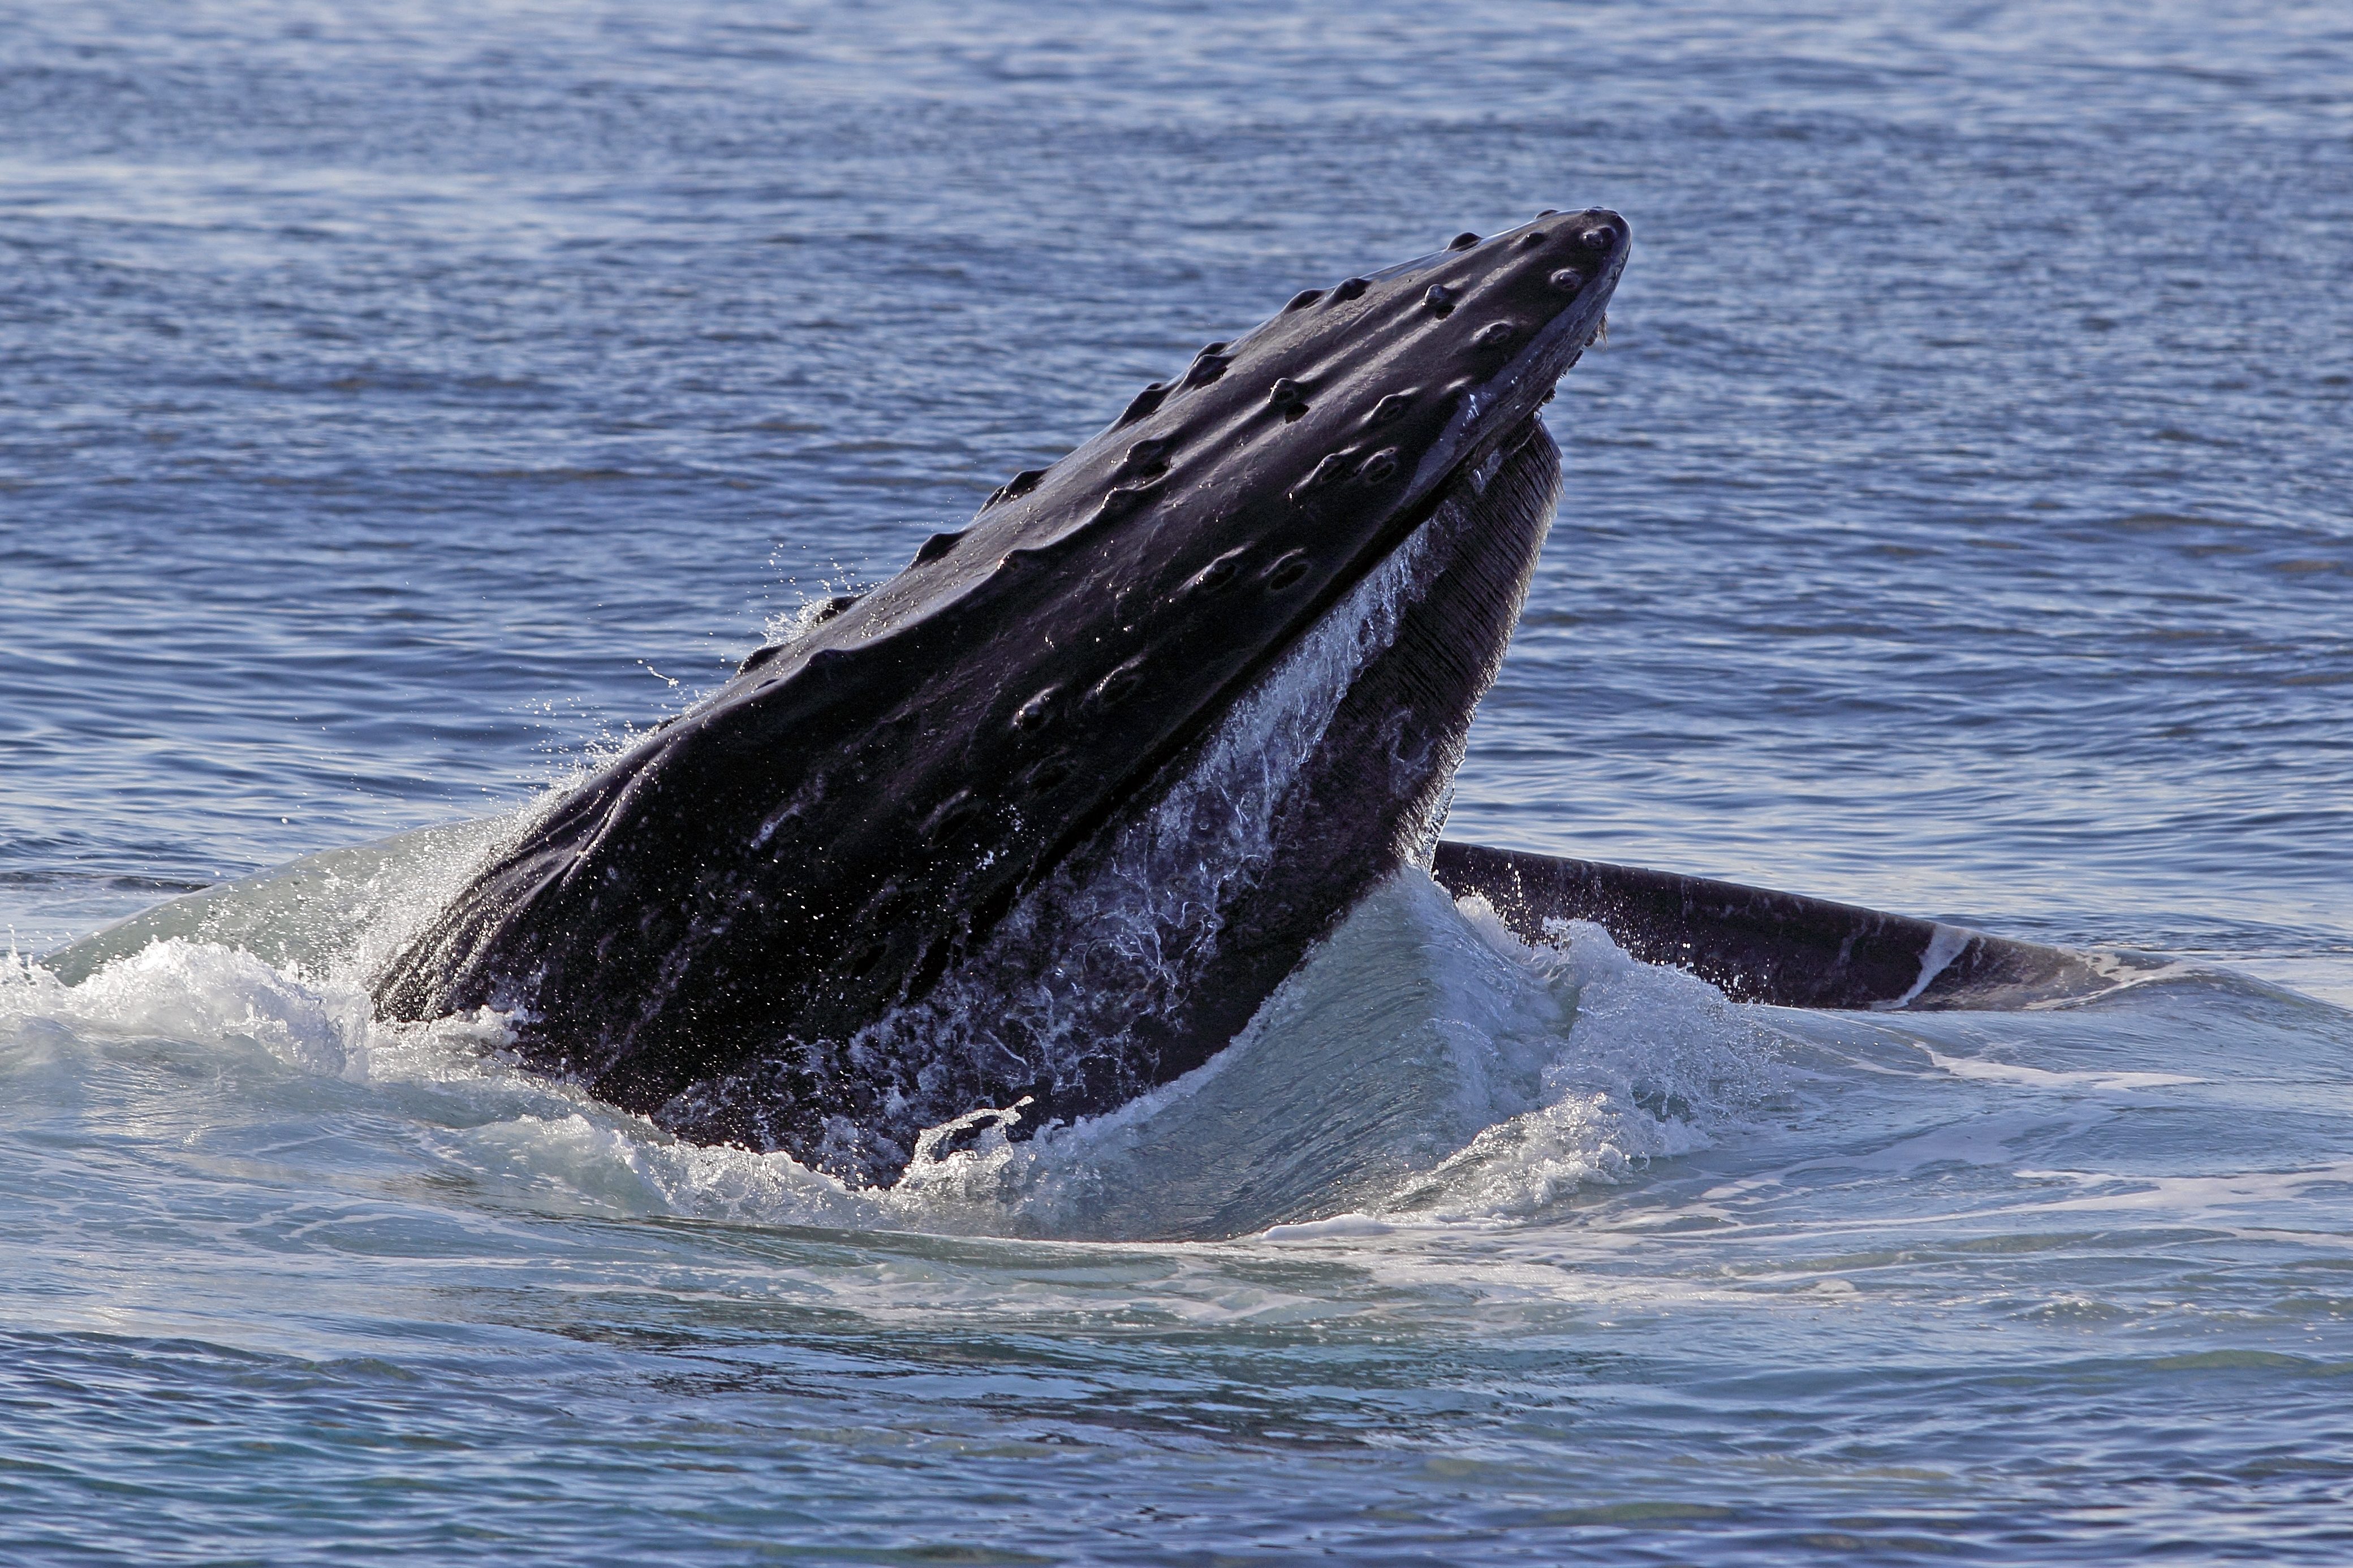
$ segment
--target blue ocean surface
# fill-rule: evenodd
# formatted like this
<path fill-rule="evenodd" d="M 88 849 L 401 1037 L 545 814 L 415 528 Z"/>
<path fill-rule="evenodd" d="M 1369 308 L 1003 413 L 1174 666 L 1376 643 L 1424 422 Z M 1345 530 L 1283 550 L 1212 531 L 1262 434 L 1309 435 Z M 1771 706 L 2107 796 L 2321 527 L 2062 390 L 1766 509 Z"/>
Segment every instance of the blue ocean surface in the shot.
<path fill-rule="evenodd" d="M 2353 1561 L 2353 16 L 2339 4 L 1024 5 L 0 0 L 0 922 L 14 938 L 0 985 L 0 1559 L 12 1563 L 2060 1563 Z M 888 1192 L 851 1192 L 779 1156 L 691 1147 L 500 1056 L 495 1020 L 394 1028 L 371 1018 L 365 982 L 511 816 L 714 686 L 809 599 L 881 579 L 1014 471 L 1058 458 L 1155 380 L 1310 286 L 1588 204 L 1626 214 L 1634 247 L 1608 330 L 1546 411 L 1567 479 L 1523 625 L 1460 776 L 1452 837 L 1753 881 L 2066 945 L 2162 954 L 2158 976 L 2088 1004 L 2006 1014 L 1811 1014 L 1735 1004 L 1588 931 L 1532 949 L 1410 873 L 1368 900 L 1213 1069 L 1099 1121 L 950 1156 Z M 37 962 L 153 904 L 214 889 L 96 969 Z"/>

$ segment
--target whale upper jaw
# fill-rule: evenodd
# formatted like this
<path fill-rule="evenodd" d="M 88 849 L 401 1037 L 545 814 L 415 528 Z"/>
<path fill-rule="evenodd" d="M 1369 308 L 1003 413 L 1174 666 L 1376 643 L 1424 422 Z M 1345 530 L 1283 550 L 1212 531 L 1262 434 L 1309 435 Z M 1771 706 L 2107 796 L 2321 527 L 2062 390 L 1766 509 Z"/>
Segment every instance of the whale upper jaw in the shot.
<path fill-rule="evenodd" d="M 1597 331 L 1627 253 L 1627 226 L 1612 213 L 1560 214 L 1300 296 L 1257 330 L 1207 348 L 1061 461 L 1002 486 L 966 529 L 929 540 L 906 570 L 776 652 L 560 800 L 522 840 L 489 865 L 377 983 L 378 1006 L 394 1017 L 422 1017 L 489 1005 L 515 1014 L 520 1053 L 631 1110 L 656 1110 L 689 1087 L 758 1059 L 815 1063 L 818 1042 L 847 1042 L 968 959 L 1028 892 L 1168 787 L 1170 774 L 1350 592 L 1480 474 L 1525 441 L 1534 414 Z M 1463 536 L 1462 608 L 1408 639 L 1445 679 L 1396 673 L 1396 697 L 1432 735 L 1459 736 L 1507 639 L 1558 475 L 1515 479 L 1512 509 Z M 1388 856 L 1393 825 L 1331 826 L 1335 853 Z M 786 1071 L 776 1094 L 813 1114 L 833 1089 Z M 1342 910 L 1305 909 L 1293 924 L 1319 933 Z M 1288 928 L 1268 951 L 1287 952 L 1305 940 Z M 1472 648 L 1444 657 L 1457 625 Z"/>

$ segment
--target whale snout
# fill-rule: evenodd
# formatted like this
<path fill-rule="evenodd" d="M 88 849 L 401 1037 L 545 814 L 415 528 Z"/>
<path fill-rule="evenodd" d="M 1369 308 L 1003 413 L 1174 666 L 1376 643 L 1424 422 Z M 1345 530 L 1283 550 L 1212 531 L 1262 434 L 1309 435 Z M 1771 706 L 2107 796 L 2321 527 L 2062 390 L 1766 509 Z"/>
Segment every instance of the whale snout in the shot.
<path fill-rule="evenodd" d="M 1293 301 L 1296 315 L 1335 310 L 1330 300 L 1362 298 L 1333 341 L 1321 377 L 1292 372 L 1302 390 L 1293 406 L 1312 409 L 1345 384 L 1347 405 L 1371 407 L 1366 424 L 1383 426 L 1381 445 L 1394 447 L 1397 462 L 1376 465 L 1372 474 L 1411 493 L 1433 494 L 1459 469 L 1478 465 L 1553 395 L 1554 386 L 1595 339 L 1630 247 L 1630 226 L 1615 210 L 1588 206 L 1577 212 L 1546 211 L 1528 223 L 1491 237 L 1460 233 L 1442 249 L 1320 295 L 1313 310 Z M 1293 493 L 1295 497 L 1322 493 L 1343 475 L 1318 468 Z M 1322 440 L 1321 429 L 1302 433 Z"/>
<path fill-rule="evenodd" d="M 1608 300 L 1630 249 L 1630 230 L 1622 216 L 1605 208 L 1588 208 L 1576 213 L 1546 213 L 1523 226 L 1462 248 L 1463 258 L 1475 269 L 1471 275 L 1432 283 L 1431 291 L 1444 290 L 1451 300 L 1447 310 L 1497 312 L 1497 320 L 1475 326 L 1472 341 L 1497 349 L 1512 346 L 1514 324 L 1526 327 L 1531 337 L 1542 327 L 1565 317 L 1584 315 Z"/>

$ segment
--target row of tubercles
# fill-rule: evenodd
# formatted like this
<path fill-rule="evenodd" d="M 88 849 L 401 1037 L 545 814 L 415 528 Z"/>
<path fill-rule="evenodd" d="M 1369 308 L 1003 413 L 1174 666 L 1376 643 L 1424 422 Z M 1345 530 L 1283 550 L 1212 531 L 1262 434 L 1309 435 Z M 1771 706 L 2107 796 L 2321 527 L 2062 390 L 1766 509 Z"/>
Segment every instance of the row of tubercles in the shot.
<path fill-rule="evenodd" d="M 1176 391 L 1207 385 L 1222 377 L 1231 362 L 1225 342 L 1205 346 L 1185 374 L 1175 383 L 1152 382 L 1135 396 L 1113 425 L 1116 429 L 1152 415 Z M 1368 279 L 1354 276 L 1328 290 L 1310 289 L 1296 295 L 1282 308 L 1287 314 L 1323 301 L 1344 302 L 1361 298 L 1371 287 Z M 1269 400 L 1290 421 L 1303 416 L 1310 406 L 1297 382 L 1285 378 L 1277 381 Z M 1043 479 L 1046 469 L 1023 470 L 987 498 L 982 510 L 1028 493 Z M 1424 292 L 1424 303 L 1440 320 L 1451 314 L 1462 297 L 1460 289 L 1434 283 Z M 1606 253 L 1615 237 L 1608 224 L 1598 224 L 1577 236 L 1584 248 Z M 1565 267 L 1552 273 L 1548 280 L 1555 289 L 1574 294 L 1588 281 L 1583 270 Z M 1507 323 L 1489 323 L 1473 341 L 1484 348 L 1508 341 L 1511 330 Z M 1480 236 L 1465 230 L 1448 242 L 1448 251 L 1465 251 L 1482 243 Z M 1546 242 L 1555 231 L 1535 230 L 1522 236 L 1518 245 L 1528 248 Z M 1539 219 L 1556 215 L 1556 209 L 1546 209 L 1536 215 Z"/>
<path fill-rule="evenodd" d="M 1328 454 L 1292 493 L 1293 500 L 1327 489 L 1353 474 L 1363 482 L 1378 484 L 1392 476 L 1399 465 L 1396 447 L 1384 448 L 1357 463 L 1358 447 L 1349 447 Z M 1521 332 L 1520 324 L 1505 319 L 1487 321 L 1470 335 L 1471 346 L 1490 355 L 1506 349 Z M 1421 304 L 1440 321 L 1450 317 L 1466 297 L 1462 288 L 1431 282 L 1423 293 Z M 1586 250 L 1605 254 L 1615 241 L 1615 233 L 1608 224 L 1599 224 L 1577 233 L 1576 243 Z M 1565 266 L 1551 272 L 1546 280 L 1552 289 L 1574 296 L 1588 280 L 1583 268 Z M 1305 411 L 1304 395 L 1293 382 L 1278 382 L 1271 398 L 1292 417 Z M 1377 405 L 1366 423 L 1376 425 L 1402 413 L 1409 400 L 1407 394 L 1392 394 Z M 1522 236 L 1519 247 L 1535 249 L 1559 231 L 1537 231 Z M 1468 250 L 1480 243 L 1479 236 L 1465 232 L 1449 243 L 1450 251 Z"/>

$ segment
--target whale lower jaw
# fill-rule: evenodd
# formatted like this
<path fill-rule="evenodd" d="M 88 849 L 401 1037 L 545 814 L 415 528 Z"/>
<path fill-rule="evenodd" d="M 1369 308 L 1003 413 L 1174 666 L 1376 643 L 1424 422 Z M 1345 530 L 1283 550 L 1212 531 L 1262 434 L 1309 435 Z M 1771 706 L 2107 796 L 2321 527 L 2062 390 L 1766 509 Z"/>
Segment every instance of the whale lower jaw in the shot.
<path fill-rule="evenodd" d="M 1410 859 L 1426 865 L 1437 841 L 1473 707 L 1493 679 L 1554 510 L 1559 481 L 1559 450 L 1534 418 L 1451 485 L 1434 512 L 1283 653 L 1209 734 L 1164 769 L 1156 784 L 1040 881 L 921 999 L 897 1007 L 846 1040 L 789 1040 L 728 1072 L 692 1083 L 653 1111 L 656 1122 L 689 1140 L 778 1150 L 856 1184 L 895 1182 L 927 1131 L 1027 1099 L 1016 1132 L 1110 1109 L 1198 1065 L 1240 1031 L 1278 983 L 1374 887 Z"/>

